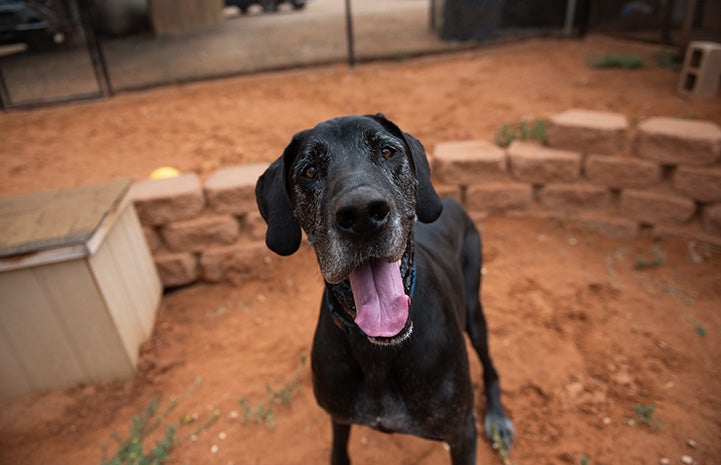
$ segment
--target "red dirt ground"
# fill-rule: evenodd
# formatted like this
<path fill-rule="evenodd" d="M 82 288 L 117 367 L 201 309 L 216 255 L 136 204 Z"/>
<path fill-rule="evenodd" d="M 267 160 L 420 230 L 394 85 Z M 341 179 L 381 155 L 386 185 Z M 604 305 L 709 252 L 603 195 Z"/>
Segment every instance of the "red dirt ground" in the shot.
<path fill-rule="evenodd" d="M 656 464 L 666 456 L 673 465 L 687 455 L 700 464 L 721 464 L 721 255 L 717 249 L 674 239 L 656 243 L 645 234 L 630 243 L 602 238 L 573 222 L 489 217 L 478 224 L 484 234 L 485 273 L 482 296 L 490 326 L 491 351 L 501 375 L 504 401 L 517 429 L 517 444 L 510 457 L 514 464 Z M 633 120 L 655 115 L 695 117 L 721 123 L 719 99 L 693 102 L 675 95 L 677 72 L 654 66 L 635 71 L 592 69 L 585 62 L 592 53 L 636 51 L 651 61 L 658 49 L 594 36 L 584 41 L 535 40 L 470 52 L 405 61 L 365 64 L 351 70 L 342 65 L 190 84 L 121 95 L 109 100 L 0 114 L 0 196 L 47 188 L 65 187 L 124 176 L 143 178 L 155 167 L 168 164 L 205 175 L 220 166 L 275 159 L 294 132 L 334 115 L 382 111 L 430 147 L 440 141 L 471 138 L 491 139 L 498 126 L 575 107 L 623 112 Z M 299 360 L 309 353 L 322 282 L 312 252 L 305 247 L 292 258 L 273 258 L 254 279 L 240 285 L 196 285 L 168 294 L 163 301 L 152 338 L 142 349 L 138 374 L 134 380 L 76 387 L 0 401 L 0 463 L 9 465 L 100 464 L 104 442 L 115 452 L 114 432 L 127 437 L 133 415 L 137 415 L 156 397 L 164 411 L 173 398 L 177 403 L 144 444 L 147 453 L 168 423 L 180 424 L 179 443 L 170 454 L 169 464 L 257 464 L 326 463 L 329 451 L 330 423 L 313 399 L 309 370 Z M 386 435 L 357 427 L 350 440 L 354 464 L 394 463 L 413 464 L 450 463 L 443 444 L 400 435 Z M 266 387 L 295 386 L 289 404 L 273 404 L 274 424 L 245 422 L 241 396 L 253 407 L 267 400 Z M 637 270 L 638 258 L 651 257 L 655 247 L 666 255 L 659 267 Z M 478 464 L 502 463 L 500 457 L 481 441 Z M 648 424 L 641 422 L 634 411 L 637 405 L 656 407 Z M 482 405 L 479 362 L 471 360 L 478 401 Z M 216 413 L 220 416 L 193 437 L 186 437 Z"/>

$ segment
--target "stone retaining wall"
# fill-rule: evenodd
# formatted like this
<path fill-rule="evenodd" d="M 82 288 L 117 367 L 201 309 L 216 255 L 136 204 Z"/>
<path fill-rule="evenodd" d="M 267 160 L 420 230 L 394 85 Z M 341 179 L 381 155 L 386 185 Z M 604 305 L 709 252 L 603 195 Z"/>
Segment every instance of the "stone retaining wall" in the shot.
<path fill-rule="evenodd" d="M 571 214 L 579 221 L 603 234 L 622 239 L 634 238 L 642 228 L 651 228 L 655 235 L 677 235 L 700 241 L 721 244 L 721 128 L 714 123 L 671 118 L 651 118 L 632 128 L 625 116 L 612 113 L 571 110 L 551 117 L 548 127 L 547 145 L 515 141 L 505 150 L 485 141 L 450 142 L 439 144 L 431 155 L 434 182 L 440 194 L 457 198 L 473 216 L 492 214 L 535 215 L 556 214 L 561 211 Z M 132 196 L 165 287 L 189 284 L 198 280 L 213 282 L 227 280 L 233 282 L 261 275 L 275 257 L 264 246 L 265 225 L 255 207 L 254 184 L 267 165 L 263 164 L 220 169 L 203 184 L 196 174 L 184 174 L 176 178 L 140 181 L 133 186 Z"/>

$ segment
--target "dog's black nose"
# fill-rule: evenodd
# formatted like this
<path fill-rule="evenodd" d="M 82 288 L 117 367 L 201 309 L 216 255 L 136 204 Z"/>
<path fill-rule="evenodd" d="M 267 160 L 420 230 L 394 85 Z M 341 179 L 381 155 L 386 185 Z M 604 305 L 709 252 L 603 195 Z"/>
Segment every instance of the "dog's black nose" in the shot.
<path fill-rule="evenodd" d="M 338 229 L 345 233 L 353 235 L 367 235 L 377 233 L 388 223 L 391 209 L 389 203 L 377 193 L 368 189 L 358 189 L 354 193 L 347 195 L 345 199 L 337 206 L 335 213 L 335 223 Z"/>

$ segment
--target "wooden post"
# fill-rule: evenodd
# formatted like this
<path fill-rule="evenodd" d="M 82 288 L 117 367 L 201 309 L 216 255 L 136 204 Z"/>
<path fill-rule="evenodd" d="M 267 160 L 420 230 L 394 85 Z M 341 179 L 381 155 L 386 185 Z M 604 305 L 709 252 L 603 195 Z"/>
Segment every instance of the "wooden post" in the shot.
<path fill-rule="evenodd" d="M 350 67 L 354 67 L 355 63 L 354 37 L 351 4 L 351 0 L 345 0 L 346 18 L 346 26 L 348 49 L 348 61 Z"/>
<path fill-rule="evenodd" d="M 170 36 L 179 35 L 203 29 L 223 23 L 223 0 L 149 0 L 148 7 L 155 34 L 159 36 Z"/>
<path fill-rule="evenodd" d="M 693 30 L 693 24 L 696 8 L 696 0 L 687 0 L 686 5 L 681 32 L 678 45 L 679 55 L 680 57 L 684 57 L 689 43 L 690 43 Z"/>

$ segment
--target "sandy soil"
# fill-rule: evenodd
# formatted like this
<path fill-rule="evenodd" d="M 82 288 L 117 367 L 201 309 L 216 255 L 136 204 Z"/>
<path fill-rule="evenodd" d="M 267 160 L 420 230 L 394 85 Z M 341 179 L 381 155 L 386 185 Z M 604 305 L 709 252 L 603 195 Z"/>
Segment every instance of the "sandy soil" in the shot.
<path fill-rule="evenodd" d="M 504 401 L 517 429 L 517 444 L 510 457 L 515 464 L 657 464 L 663 456 L 678 464 L 685 454 L 700 464 L 721 463 L 721 254 L 710 247 L 673 240 L 657 243 L 644 235 L 633 242 L 609 241 L 560 216 L 558 221 L 494 218 L 482 220 L 486 272 L 482 295 L 489 322 L 492 353 L 501 375 Z M 121 95 L 109 100 L 0 114 L 0 196 L 122 177 L 144 178 L 156 166 L 168 164 L 205 175 L 220 166 L 275 159 L 294 132 L 325 118 L 345 113 L 384 112 L 430 147 L 440 141 L 471 138 L 491 139 L 500 124 L 577 107 L 618 111 L 634 119 L 655 115 L 699 117 L 721 123 L 719 99 L 695 103 L 675 96 L 676 72 L 654 66 L 638 71 L 598 70 L 585 66 L 590 54 L 633 50 L 653 60 L 657 49 L 595 37 L 582 42 L 536 40 L 470 52 L 399 62 L 366 64 L 351 70 L 342 65 L 192 84 Z M 168 422 L 178 425 L 179 444 L 170 453 L 169 464 L 252 464 L 325 463 L 329 451 L 330 423 L 313 399 L 309 370 L 300 360 L 309 351 L 322 284 L 312 252 L 306 248 L 290 258 L 271 260 L 256 278 L 236 287 L 197 285 L 165 295 L 152 339 L 143 347 L 138 375 L 134 380 L 76 387 L 0 401 L 0 464 L 100 464 L 105 443 L 111 456 L 117 448 L 114 433 L 127 438 L 132 419 L 157 397 L 161 413 L 171 408 L 143 444 L 146 452 L 156 444 Z M 355 464 L 392 463 L 415 464 L 449 463 L 443 444 L 356 428 L 351 439 L 351 454 Z M 502 463 L 492 448 L 480 443 L 478 463 Z M 291 392 L 289 402 L 269 402 L 267 387 Z M 660 266 L 639 270 L 638 262 L 663 252 Z M 479 362 L 471 360 L 480 409 L 482 402 Z M 650 418 L 637 415 L 637 406 L 655 407 Z M 271 423 L 257 407 L 273 405 Z"/>

